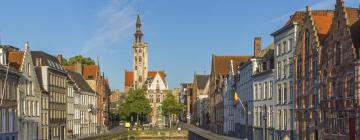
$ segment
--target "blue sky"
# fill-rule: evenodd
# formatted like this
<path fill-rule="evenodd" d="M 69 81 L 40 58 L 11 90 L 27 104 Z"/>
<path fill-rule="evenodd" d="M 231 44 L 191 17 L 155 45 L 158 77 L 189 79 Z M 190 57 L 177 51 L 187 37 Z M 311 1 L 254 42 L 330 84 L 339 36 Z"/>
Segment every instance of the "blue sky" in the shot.
<path fill-rule="evenodd" d="M 272 42 L 270 34 L 283 25 L 292 13 L 297 10 L 304 10 L 306 5 L 311 5 L 313 9 L 334 9 L 335 0 L 228 0 L 224 1 L 212 0 L 105 0 L 71 0 L 51 1 L 45 0 L 29 1 L 5 0 L 1 2 L 0 15 L 0 32 L 2 44 L 10 44 L 22 48 L 25 41 L 29 41 L 32 50 L 42 50 L 54 55 L 61 54 L 68 57 L 79 54 L 95 58 L 99 55 L 101 68 L 109 78 L 111 88 L 123 90 L 124 84 L 124 69 L 132 70 L 132 45 L 136 14 L 140 13 L 143 25 L 144 40 L 149 44 L 149 64 L 150 70 L 165 70 L 170 88 L 178 87 L 181 82 L 191 82 L 194 73 L 210 73 L 211 55 L 252 55 L 253 37 L 258 36 L 262 38 L 264 47 Z M 358 0 L 346 0 L 346 6 L 358 7 L 360 3 Z"/>

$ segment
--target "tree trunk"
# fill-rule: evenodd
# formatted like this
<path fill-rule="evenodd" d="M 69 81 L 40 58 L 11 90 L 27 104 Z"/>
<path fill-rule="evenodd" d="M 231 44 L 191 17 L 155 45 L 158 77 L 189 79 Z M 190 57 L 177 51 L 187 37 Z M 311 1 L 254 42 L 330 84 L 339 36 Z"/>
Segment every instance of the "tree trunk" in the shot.
<path fill-rule="evenodd" d="M 172 114 L 170 117 L 170 128 L 172 128 L 172 124 L 173 116 Z"/>
<path fill-rule="evenodd" d="M 137 113 L 137 129 L 138 131 L 139 123 L 139 118 Z"/>

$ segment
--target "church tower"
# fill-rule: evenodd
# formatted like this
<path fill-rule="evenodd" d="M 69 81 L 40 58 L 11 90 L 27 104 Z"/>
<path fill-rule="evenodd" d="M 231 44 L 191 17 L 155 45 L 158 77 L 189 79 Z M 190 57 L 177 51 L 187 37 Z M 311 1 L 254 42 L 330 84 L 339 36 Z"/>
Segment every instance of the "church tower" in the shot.
<path fill-rule="evenodd" d="M 143 88 L 143 86 L 147 78 L 148 70 L 148 54 L 147 45 L 144 41 L 143 43 L 143 34 L 141 30 L 141 22 L 140 17 L 141 16 L 137 15 L 136 26 L 135 39 L 133 43 L 133 56 L 134 72 L 133 77 L 134 75 L 134 80 L 133 86 L 134 84 L 134 89 L 138 89 Z"/>

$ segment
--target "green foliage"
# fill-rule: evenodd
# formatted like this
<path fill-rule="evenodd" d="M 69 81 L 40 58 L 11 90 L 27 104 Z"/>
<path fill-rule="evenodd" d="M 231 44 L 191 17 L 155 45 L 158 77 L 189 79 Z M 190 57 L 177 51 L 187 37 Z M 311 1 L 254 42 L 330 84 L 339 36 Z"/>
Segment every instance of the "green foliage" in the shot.
<path fill-rule="evenodd" d="M 132 116 L 133 117 L 136 118 L 137 115 L 139 115 L 140 120 L 142 120 L 147 117 L 148 114 L 152 111 L 149 100 L 145 97 L 144 90 L 139 89 L 137 90 L 133 90 L 129 91 L 128 95 L 126 98 L 124 103 L 120 106 L 119 111 L 120 115 L 122 120 L 130 121 Z"/>
<path fill-rule="evenodd" d="M 163 112 L 164 115 L 177 115 L 182 114 L 185 108 L 185 106 L 184 105 L 179 103 L 175 97 L 171 92 L 168 92 L 166 98 L 163 100 L 161 108 Z"/>
<path fill-rule="evenodd" d="M 77 63 L 77 62 L 81 62 L 82 64 L 93 65 L 95 64 L 95 62 L 92 58 L 88 57 L 87 58 L 82 56 L 83 55 L 75 55 L 77 56 L 70 57 L 69 60 L 65 60 L 64 58 L 64 64 L 67 65 L 73 65 Z"/>

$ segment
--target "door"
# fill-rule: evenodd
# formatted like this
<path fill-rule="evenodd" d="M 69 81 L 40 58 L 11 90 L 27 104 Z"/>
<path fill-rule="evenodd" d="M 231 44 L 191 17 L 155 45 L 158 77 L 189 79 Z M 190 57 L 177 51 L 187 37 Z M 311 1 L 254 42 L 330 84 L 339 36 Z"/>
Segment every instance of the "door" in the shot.
<path fill-rule="evenodd" d="M 355 140 L 355 119 L 353 118 L 349 118 L 349 140 Z"/>

